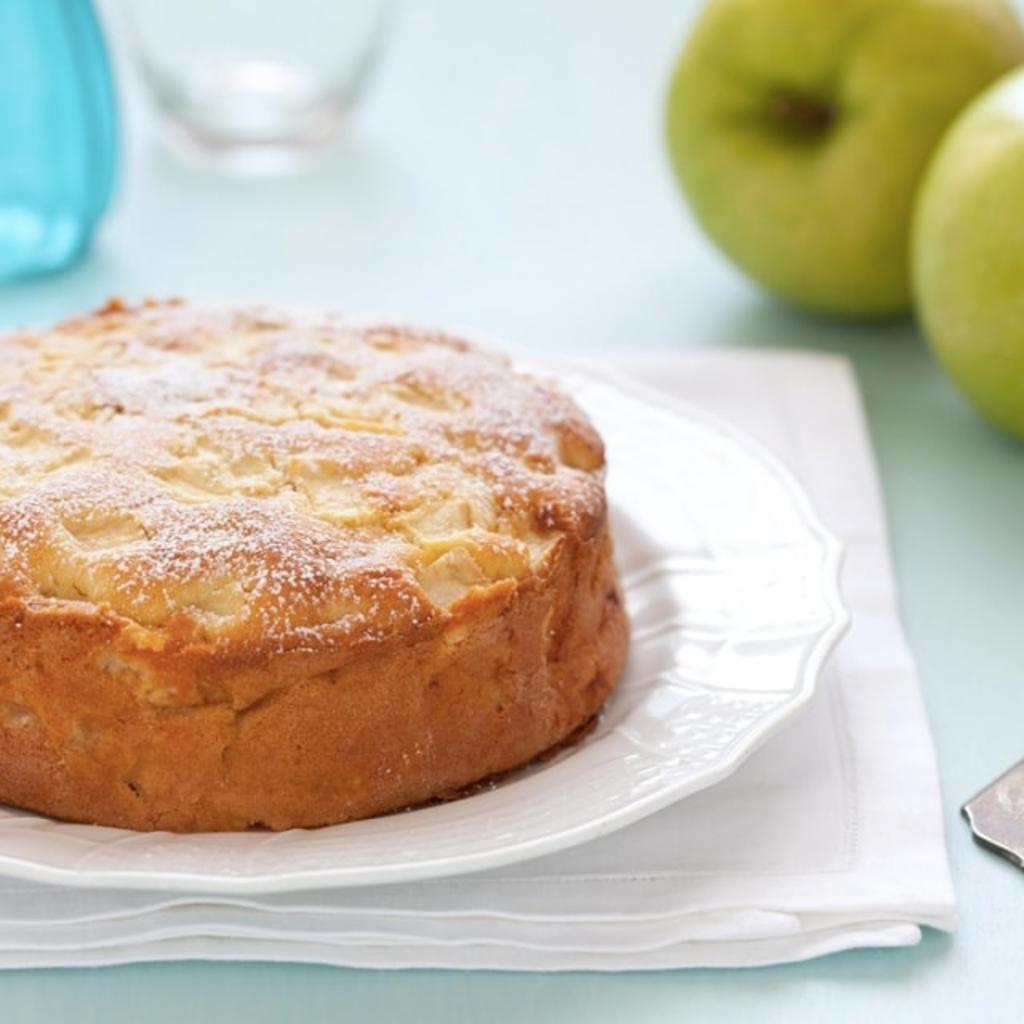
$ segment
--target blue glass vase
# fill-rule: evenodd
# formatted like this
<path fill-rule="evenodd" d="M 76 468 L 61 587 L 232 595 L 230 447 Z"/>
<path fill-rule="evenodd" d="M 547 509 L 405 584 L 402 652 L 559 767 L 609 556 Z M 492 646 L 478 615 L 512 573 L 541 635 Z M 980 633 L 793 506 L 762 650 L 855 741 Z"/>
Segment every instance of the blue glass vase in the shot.
<path fill-rule="evenodd" d="M 106 47 L 90 0 L 0 0 L 0 281 L 59 270 L 74 263 L 83 254 L 112 194 L 117 154 L 117 116 Z"/>

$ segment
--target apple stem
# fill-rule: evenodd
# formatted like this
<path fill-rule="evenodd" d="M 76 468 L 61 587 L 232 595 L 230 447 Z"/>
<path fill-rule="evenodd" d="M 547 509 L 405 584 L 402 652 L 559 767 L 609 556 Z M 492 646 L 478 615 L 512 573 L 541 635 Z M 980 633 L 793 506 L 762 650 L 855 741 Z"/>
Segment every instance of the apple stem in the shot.
<path fill-rule="evenodd" d="M 803 96 L 779 93 L 771 97 L 769 108 L 771 117 L 801 134 L 816 135 L 824 133 L 830 126 L 833 120 L 834 112 L 830 106 Z"/>

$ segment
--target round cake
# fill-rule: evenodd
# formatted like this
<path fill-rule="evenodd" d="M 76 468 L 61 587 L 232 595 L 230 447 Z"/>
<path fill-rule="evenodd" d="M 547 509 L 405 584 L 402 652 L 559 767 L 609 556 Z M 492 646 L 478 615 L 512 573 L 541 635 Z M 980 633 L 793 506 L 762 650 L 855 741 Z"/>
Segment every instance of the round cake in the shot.
<path fill-rule="evenodd" d="M 546 382 L 515 372 L 505 360 L 443 333 L 263 308 L 198 309 L 179 303 L 112 304 L 47 330 L 24 330 L 0 337 L 4 374 L 0 393 L 0 801 L 67 820 L 149 830 L 191 831 L 309 827 L 363 818 L 459 794 L 569 741 L 595 717 L 621 672 L 627 645 L 627 626 L 615 572 L 605 501 L 603 443 L 570 398 Z"/>

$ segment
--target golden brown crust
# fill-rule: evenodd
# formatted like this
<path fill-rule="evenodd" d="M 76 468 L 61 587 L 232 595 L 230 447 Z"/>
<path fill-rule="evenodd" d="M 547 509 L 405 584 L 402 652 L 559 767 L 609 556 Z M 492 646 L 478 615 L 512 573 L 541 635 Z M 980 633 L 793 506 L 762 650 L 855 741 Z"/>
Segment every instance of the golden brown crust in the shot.
<path fill-rule="evenodd" d="M 621 671 L 627 641 L 604 505 L 602 446 L 590 423 L 564 395 L 451 337 L 382 324 L 356 325 L 325 314 L 287 314 L 265 309 L 197 310 L 180 305 L 112 306 L 44 332 L 23 332 L 0 339 L 7 374 L 0 401 L 0 800 L 72 820 L 181 831 L 318 825 L 373 815 L 431 798 L 526 762 L 569 735 L 598 710 Z"/>

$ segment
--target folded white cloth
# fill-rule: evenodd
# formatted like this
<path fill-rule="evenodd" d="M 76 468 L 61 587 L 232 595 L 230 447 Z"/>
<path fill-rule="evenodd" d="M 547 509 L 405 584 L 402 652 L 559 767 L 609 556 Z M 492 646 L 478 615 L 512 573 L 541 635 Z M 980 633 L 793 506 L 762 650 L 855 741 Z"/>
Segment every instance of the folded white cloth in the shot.
<path fill-rule="evenodd" d="M 853 947 L 910 945 L 920 939 L 920 925 L 951 929 L 954 916 L 934 755 L 915 670 L 901 633 L 888 557 L 882 506 L 859 400 L 849 365 L 837 357 L 789 353 L 714 352 L 616 360 L 624 372 L 732 420 L 759 438 L 790 465 L 812 496 L 823 518 L 847 545 L 843 590 L 854 621 L 809 708 L 754 754 L 733 777 L 627 829 L 575 849 L 512 867 L 458 878 L 367 888 L 239 898 L 73 889 L 0 878 L 0 967 L 57 966 L 184 958 L 294 960 L 356 966 L 562 970 L 754 965 L 802 959 Z"/>

